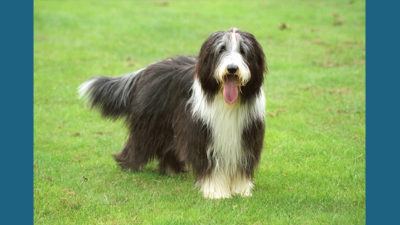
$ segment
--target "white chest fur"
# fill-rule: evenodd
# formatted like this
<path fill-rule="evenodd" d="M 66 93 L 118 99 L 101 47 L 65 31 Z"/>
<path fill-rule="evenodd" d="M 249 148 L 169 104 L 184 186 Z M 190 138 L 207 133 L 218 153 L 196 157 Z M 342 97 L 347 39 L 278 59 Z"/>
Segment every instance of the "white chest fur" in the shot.
<path fill-rule="evenodd" d="M 236 103 L 231 105 L 226 103 L 223 98 L 222 94 L 217 94 L 212 102 L 208 102 L 206 96 L 205 96 L 197 78 L 194 82 L 192 89 L 193 93 L 191 99 L 190 99 L 192 114 L 194 118 L 202 120 L 210 129 L 212 133 L 212 142 L 210 146 L 208 146 L 207 153 L 208 160 L 214 160 L 214 171 L 217 171 L 232 175 L 236 173 L 239 165 L 246 166 L 246 157 L 244 149 L 247 147 L 243 145 L 242 138 L 243 130 L 250 124 L 252 120 L 259 119 L 263 120 L 265 113 L 265 102 L 264 93 L 262 89 L 255 99 L 245 104 Z"/>

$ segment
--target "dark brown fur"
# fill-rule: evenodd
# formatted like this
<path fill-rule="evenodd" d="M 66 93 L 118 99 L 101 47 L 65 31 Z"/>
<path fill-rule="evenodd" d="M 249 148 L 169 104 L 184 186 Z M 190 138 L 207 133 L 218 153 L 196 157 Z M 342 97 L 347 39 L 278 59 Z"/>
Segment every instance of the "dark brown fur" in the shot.
<path fill-rule="evenodd" d="M 163 173 L 168 170 L 177 173 L 185 171 L 187 165 L 191 165 L 198 181 L 213 169 L 213 161 L 207 159 L 206 150 L 213 138 L 210 128 L 202 122 L 193 118 L 188 101 L 192 94 L 192 87 L 195 76 L 199 79 L 202 88 L 210 101 L 218 92 L 221 88 L 212 75 L 215 70 L 219 52 L 215 47 L 216 41 L 224 34 L 224 30 L 213 34 L 206 40 L 202 46 L 198 57 L 179 56 L 152 64 L 131 79 L 98 77 L 88 91 L 89 99 L 93 107 L 98 107 L 103 115 L 115 118 L 124 116 L 129 129 L 129 137 L 121 152 L 113 155 L 115 159 L 123 169 L 139 170 L 148 162 L 153 159 L 158 159 L 160 169 Z M 263 74 L 266 70 L 265 57 L 261 47 L 254 37 L 250 33 L 239 31 L 243 38 L 248 50 L 243 56 L 251 72 L 251 78 L 247 85 L 242 87 L 241 100 L 240 104 L 254 100 L 263 84 Z M 242 140 L 244 148 L 247 152 L 247 165 L 243 172 L 249 177 L 253 177 L 255 168 L 260 158 L 264 134 L 264 121 L 255 121 L 243 131 Z M 118 94 L 114 94 L 114 90 L 118 90 Z M 129 81 L 128 85 L 121 83 Z"/>

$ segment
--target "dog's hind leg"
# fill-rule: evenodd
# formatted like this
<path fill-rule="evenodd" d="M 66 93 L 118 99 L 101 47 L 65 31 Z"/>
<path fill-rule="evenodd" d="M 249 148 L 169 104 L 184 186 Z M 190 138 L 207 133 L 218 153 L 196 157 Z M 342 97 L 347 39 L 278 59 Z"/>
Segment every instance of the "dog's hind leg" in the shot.
<path fill-rule="evenodd" d="M 132 134 L 128 139 L 125 145 L 121 151 L 121 152 L 114 154 L 113 155 L 114 158 L 121 167 L 126 170 L 130 170 L 139 171 L 144 164 L 148 162 L 148 158 L 145 154 L 141 154 L 137 152 L 138 150 L 136 145 L 135 147 L 135 143 Z"/>
<path fill-rule="evenodd" d="M 185 163 L 179 160 L 174 153 L 175 152 L 170 151 L 159 157 L 159 168 L 161 172 L 166 174 L 170 176 L 181 172 L 187 172 L 187 169 Z"/>

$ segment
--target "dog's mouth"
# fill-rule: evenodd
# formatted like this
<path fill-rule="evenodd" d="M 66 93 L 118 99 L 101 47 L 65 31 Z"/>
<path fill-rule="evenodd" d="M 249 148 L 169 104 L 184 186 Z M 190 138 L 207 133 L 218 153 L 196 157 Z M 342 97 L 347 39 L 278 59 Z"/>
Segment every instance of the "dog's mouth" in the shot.
<path fill-rule="evenodd" d="M 228 75 L 224 77 L 223 88 L 223 96 L 226 103 L 231 104 L 235 103 L 237 101 L 239 92 L 240 84 L 239 77 L 235 75 Z"/>

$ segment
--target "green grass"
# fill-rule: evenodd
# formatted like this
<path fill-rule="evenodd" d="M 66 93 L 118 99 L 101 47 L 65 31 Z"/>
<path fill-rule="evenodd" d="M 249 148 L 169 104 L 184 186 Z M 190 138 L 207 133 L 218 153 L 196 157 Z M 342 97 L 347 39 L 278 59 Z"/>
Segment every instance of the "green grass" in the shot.
<path fill-rule="evenodd" d="M 36 224 L 312 224 L 365 224 L 365 1 L 278 1 L 199 1 L 195 3 L 184 1 L 38 1 L 34 2 L 34 219 Z M 255 175 L 255 187 L 252 198 L 235 198 L 223 200 L 206 200 L 193 186 L 193 175 L 189 173 L 173 177 L 160 175 L 155 162 L 148 165 L 144 172 L 137 173 L 121 171 L 110 155 L 121 149 L 128 134 L 122 122 L 102 119 L 98 112 L 88 110 L 82 101 L 78 100 L 76 90 L 80 83 L 94 75 L 117 75 L 134 71 L 155 61 L 179 54 L 197 54 L 202 43 L 211 32 L 236 27 L 253 33 L 264 48 L 268 61 L 270 73 L 266 75 L 265 86 L 267 106 L 265 142 L 261 161 Z M 284 22 L 288 29 L 279 29 Z"/>

